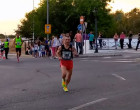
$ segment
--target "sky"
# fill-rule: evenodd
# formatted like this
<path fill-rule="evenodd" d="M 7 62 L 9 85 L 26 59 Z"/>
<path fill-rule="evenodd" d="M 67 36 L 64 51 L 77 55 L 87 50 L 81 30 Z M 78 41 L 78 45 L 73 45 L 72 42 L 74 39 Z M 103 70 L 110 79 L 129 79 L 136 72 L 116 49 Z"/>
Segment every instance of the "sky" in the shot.
<path fill-rule="evenodd" d="M 112 6 L 112 12 L 115 12 L 117 10 L 122 10 L 124 12 L 128 12 L 135 8 L 140 8 L 140 0 L 114 0 L 114 4 L 113 2 L 109 4 Z"/>
<path fill-rule="evenodd" d="M 26 13 L 27 13 L 33 10 L 33 0 L 0 0 L 0 34 L 4 34 L 8 35 L 13 34 L 13 35 L 15 34 L 14 31 L 15 30 L 17 29 L 17 25 L 20 24 L 20 20 L 24 18 Z M 113 0 L 115 1 L 109 4 L 112 6 L 112 12 L 115 12 L 117 10 L 123 10 L 124 12 L 128 12 L 132 10 L 132 9 L 136 7 L 139 8 L 140 8 L 140 0 Z M 40 0 L 34 0 L 34 7 L 38 7 L 38 5 L 40 2 Z"/>
<path fill-rule="evenodd" d="M 24 18 L 26 13 L 27 13 L 33 10 L 33 0 L 0 0 L 0 34 L 4 34 L 8 35 L 13 34 L 13 35 L 15 34 L 14 31 L 15 30 L 17 29 L 17 25 L 20 24 L 20 20 Z M 40 0 L 34 0 L 34 7 L 38 7 L 38 5 L 40 2 Z"/>

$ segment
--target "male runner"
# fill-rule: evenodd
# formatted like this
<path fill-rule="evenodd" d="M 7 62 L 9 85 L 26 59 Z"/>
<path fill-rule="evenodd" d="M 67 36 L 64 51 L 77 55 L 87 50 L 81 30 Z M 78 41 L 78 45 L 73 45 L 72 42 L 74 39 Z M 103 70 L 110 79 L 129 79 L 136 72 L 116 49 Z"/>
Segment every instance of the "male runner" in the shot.
<path fill-rule="evenodd" d="M 1 58 L 3 58 L 3 54 L 4 48 L 4 43 L 2 43 L 1 46 Z"/>
<path fill-rule="evenodd" d="M 15 39 L 14 40 L 14 44 L 16 49 L 17 57 L 17 62 L 19 62 L 19 58 L 21 55 L 21 51 L 22 43 L 23 43 L 22 39 L 17 32 Z"/>
<path fill-rule="evenodd" d="M 68 92 L 68 91 L 67 87 L 71 79 L 73 67 L 73 62 L 72 58 L 73 60 L 73 55 L 78 56 L 78 55 L 75 48 L 71 45 L 70 44 L 70 40 L 71 42 L 70 36 L 67 35 L 63 37 L 63 45 L 60 46 L 57 51 L 57 55 L 59 60 L 60 60 L 60 64 L 62 75 L 62 86 L 64 91 L 67 92 Z"/>
<path fill-rule="evenodd" d="M 6 59 L 8 59 L 9 47 L 9 40 L 7 38 L 6 41 L 4 43 L 4 47 Z"/>

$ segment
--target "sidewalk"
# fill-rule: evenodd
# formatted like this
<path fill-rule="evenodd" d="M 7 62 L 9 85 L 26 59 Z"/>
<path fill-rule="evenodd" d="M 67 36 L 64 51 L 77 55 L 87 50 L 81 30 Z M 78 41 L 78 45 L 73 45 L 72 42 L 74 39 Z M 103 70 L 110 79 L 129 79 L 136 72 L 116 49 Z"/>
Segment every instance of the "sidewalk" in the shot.
<path fill-rule="evenodd" d="M 98 53 L 95 53 L 95 50 L 89 50 L 91 51 L 85 54 L 85 53 L 82 55 L 78 55 L 81 57 L 99 57 L 112 56 L 122 56 L 122 52 L 119 50 L 98 50 Z"/>
<path fill-rule="evenodd" d="M 115 56 L 123 56 L 123 55 L 128 53 L 131 54 L 139 54 L 140 56 L 140 49 L 137 50 L 137 51 L 133 49 L 126 49 L 122 50 L 118 49 L 119 50 L 98 50 L 98 53 L 95 53 L 94 54 L 95 50 L 91 50 L 86 53 L 87 54 L 84 53 L 83 55 L 79 55 L 79 57 L 100 57 Z M 33 58 L 31 57 L 33 56 L 29 55 L 22 54 L 22 57 L 29 58 Z M 10 52 L 9 56 L 11 57 L 15 57 L 17 55 L 15 54 L 11 54 Z"/>
<path fill-rule="evenodd" d="M 123 56 L 123 55 L 128 53 L 131 54 L 139 54 L 140 56 L 140 49 L 136 51 L 137 50 L 131 49 L 126 49 L 122 50 L 118 49 L 119 50 L 98 50 L 98 53 L 93 53 L 96 51 L 94 50 L 87 51 L 89 52 L 85 54 L 85 52 L 82 56 L 81 54 L 80 57 L 99 57 L 112 56 Z"/>

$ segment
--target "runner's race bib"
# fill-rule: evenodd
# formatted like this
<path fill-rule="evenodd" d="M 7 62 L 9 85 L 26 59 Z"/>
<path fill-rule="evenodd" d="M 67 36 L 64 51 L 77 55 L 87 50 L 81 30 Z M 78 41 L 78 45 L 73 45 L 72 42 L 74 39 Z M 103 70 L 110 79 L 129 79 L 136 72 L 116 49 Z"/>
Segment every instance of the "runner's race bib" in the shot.
<path fill-rule="evenodd" d="M 71 52 L 69 51 L 63 51 L 62 54 L 62 58 L 65 60 L 71 60 Z"/>
<path fill-rule="evenodd" d="M 17 45 L 20 45 L 20 42 L 17 42 Z"/>

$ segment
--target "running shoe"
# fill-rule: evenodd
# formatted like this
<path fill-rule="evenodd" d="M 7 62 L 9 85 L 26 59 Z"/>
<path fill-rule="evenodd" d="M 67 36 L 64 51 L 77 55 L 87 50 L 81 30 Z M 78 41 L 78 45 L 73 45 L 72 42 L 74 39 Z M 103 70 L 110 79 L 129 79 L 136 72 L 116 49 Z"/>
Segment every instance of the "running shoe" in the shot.
<path fill-rule="evenodd" d="M 19 63 L 19 58 L 17 58 L 17 62 Z"/>
<path fill-rule="evenodd" d="M 69 92 L 68 91 L 67 87 L 63 87 L 63 89 L 65 92 Z"/>
<path fill-rule="evenodd" d="M 62 79 L 62 86 L 63 88 L 66 87 L 66 81 L 65 83 L 64 79 Z"/>

